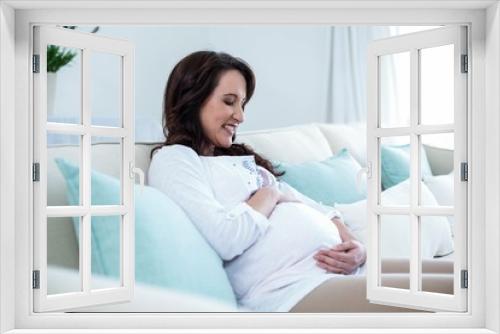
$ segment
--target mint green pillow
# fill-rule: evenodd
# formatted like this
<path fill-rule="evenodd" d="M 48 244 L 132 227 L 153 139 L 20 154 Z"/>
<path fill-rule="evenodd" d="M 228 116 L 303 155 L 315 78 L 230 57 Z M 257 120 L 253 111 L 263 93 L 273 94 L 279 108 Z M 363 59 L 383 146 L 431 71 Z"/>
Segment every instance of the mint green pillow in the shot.
<path fill-rule="evenodd" d="M 383 144 L 381 147 L 381 175 L 382 189 L 386 189 L 398 184 L 403 181 L 409 178 L 410 158 L 410 144 L 396 145 Z M 432 176 L 432 172 L 426 154 L 425 149 L 422 148 L 421 153 L 421 171 L 422 177 Z"/>
<path fill-rule="evenodd" d="M 348 150 L 344 148 L 335 155 L 323 161 L 319 162 L 314 161 L 295 164 L 280 162 L 275 162 L 277 170 L 286 172 L 279 180 L 286 182 L 300 192 L 318 202 L 332 206 L 336 203 L 352 203 L 363 199 L 366 197 L 364 192 L 357 187 L 356 182 L 357 174 L 361 167 L 357 161 L 351 156 Z"/>
<path fill-rule="evenodd" d="M 182 209 L 163 193 L 155 188 L 145 186 L 142 190 L 136 185 L 135 193 L 135 276 L 137 281 L 211 298 L 236 307 L 235 296 L 223 267 L 223 262 L 191 222 Z M 119 277 L 119 217 L 109 216 L 94 216 L 92 220 L 91 232 L 92 256 L 92 273 L 115 277 Z M 92 203 L 99 205 L 117 203 L 120 195 L 119 180 L 110 176 L 92 170 L 91 179 L 91 189 Z M 67 183 L 67 194 L 69 205 L 78 204 L 79 184 L 79 167 L 65 160 L 57 158 L 55 160 Z"/>

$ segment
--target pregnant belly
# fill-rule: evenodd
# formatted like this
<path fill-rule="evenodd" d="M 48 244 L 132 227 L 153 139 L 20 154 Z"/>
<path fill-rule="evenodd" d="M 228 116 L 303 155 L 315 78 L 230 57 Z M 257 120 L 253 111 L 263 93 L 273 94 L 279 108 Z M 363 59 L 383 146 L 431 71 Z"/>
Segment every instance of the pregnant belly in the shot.
<path fill-rule="evenodd" d="M 240 256 L 226 265 L 226 269 L 235 292 L 238 297 L 242 297 L 253 287 L 264 284 L 273 276 L 280 275 L 287 277 L 293 272 L 315 270 L 322 271 L 315 264 L 313 256 L 320 248 L 331 247 L 341 242 L 337 228 L 327 217 L 320 212 L 302 203 L 286 202 L 277 205 L 269 218 L 270 224 L 265 234 Z"/>
<path fill-rule="evenodd" d="M 331 247 L 341 242 L 341 239 L 337 227 L 322 213 L 302 203 L 290 202 L 285 202 L 277 205 L 269 218 L 271 225 L 262 241 L 267 239 L 274 244 L 289 249 L 294 249 L 297 257 L 304 257 L 322 247 Z"/>

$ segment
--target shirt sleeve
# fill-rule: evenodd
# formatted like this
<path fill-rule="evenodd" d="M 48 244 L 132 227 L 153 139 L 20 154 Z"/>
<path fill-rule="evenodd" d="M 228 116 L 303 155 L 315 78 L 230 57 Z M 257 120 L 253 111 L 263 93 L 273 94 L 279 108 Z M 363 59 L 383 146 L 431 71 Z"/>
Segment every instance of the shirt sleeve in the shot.
<path fill-rule="evenodd" d="M 267 229 L 270 221 L 262 214 L 254 209 L 245 202 L 241 202 L 231 209 L 224 208 L 222 204 L 215 199 L 212 189 L 208 181 L 200 157 L 191 149 L 181 145 L 172 145 L 164 148 L 153 156 L 148 175 L 149 184 L 165 193 L 182 208 L 193 223 L 222 259 L 228 261 L 241 254 L 255 242 Z"/>

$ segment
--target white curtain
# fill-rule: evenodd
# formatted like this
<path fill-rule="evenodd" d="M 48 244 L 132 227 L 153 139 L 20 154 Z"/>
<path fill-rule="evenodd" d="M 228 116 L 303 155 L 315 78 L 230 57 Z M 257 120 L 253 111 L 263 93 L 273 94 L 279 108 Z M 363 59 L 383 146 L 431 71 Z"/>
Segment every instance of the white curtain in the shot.
<path fill-rule="evenodd" d="M 348 26 L 342 27 L 336 26 L 330 28 L 331 39 L 330 48 L 328 86 L 326 109 L 327 122 L 336 123 L 352 123 L 365 122 L 367 106 L 366 101 L 366 95 L 367 57 L 366 53 L 368 44 L 373 40 L 388 37 L 391 35 L 389 26 L 373 26 L 369 27 L 363 26 Z"/>

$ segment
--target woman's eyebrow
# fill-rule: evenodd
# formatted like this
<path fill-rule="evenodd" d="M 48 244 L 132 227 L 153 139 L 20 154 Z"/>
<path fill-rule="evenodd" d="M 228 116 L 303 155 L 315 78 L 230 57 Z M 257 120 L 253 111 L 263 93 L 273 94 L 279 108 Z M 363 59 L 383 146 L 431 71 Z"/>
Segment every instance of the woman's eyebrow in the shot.
<path fill-rule="evenodd" d="M 239 96 L 237 94 L 231 93 L 228 93 L 224 94 L 224 96 L 229 96 L 227 95 L 233 96 L 237 98 Z M 242 101 L 243 99 L 243 101 L 247 99 L 243 98 Z"/>

